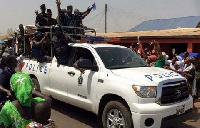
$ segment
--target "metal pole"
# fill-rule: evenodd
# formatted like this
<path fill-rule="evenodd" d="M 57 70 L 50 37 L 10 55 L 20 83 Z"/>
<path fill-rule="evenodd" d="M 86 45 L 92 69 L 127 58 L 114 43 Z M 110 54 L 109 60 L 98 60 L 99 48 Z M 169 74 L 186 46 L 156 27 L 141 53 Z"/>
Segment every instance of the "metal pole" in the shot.
<path fill-rule="evenodd" d="M 105 4 L 105 33 L 107 33 L 107 4 Z"/>
<path fill-rule="evenodd" d="M 52 28 L 53 29 L 53 26 L 51 26 L 51 28 L 50 28 L 50 40 L 52 40 L 53 35 L 52 34 L 53 34 Z M 52 49 L 52 44 L 50 44 L 51 45 L 51 57 L 53 57 L 53 49 Z M 50 41 L 51 42 L 51 41 Z"/>
<path fill-rule="evenodd" d="M 26 57 L 27 57 L 25 53 L 26 51 L 25 47 L 26 48 L 25 46 L 26 44 L 25 40 L 26 42 L 25 35 L 26 29 L 25 31 L 26 27 L 24 27 L 24 51 L 23 55 L 24 53 Z"/>

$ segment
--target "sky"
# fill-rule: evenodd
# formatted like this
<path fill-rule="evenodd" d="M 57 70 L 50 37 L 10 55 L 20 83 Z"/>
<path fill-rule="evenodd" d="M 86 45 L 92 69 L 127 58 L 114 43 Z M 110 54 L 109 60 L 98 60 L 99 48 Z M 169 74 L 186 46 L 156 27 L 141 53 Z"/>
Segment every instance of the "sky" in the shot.
<path fill-rule="evenodd" d="M 200 10 L 199 6 L 200 4 L 200 0 L 61 0 L 61 8 L 65 8 L 69 5 L 73 5 L 74 9 L 79 9 L 80 11 L 84 11 L 95 2 L 96 4 L 97 10 L 90 13 L 83 21 L 84 25 L 88 27 L 96 29 L 97 32 L 104 32 L 104 26 L 105 16 L 104 12 L 106 3 L 108 5 L 107 20 L 107 32 L 116 32 L 127 31 L 146 20 L 159 19 L 163 19 L 180 17 L 193 16 L 200 16 Z M 8 29 L 11 28 L 15 30 L 18 26 L 21 23 L 25 25 L 34 25 L 35 19 L 35 10 L 38 10 L 40 12 L 40 4 L 46 4 L 46 8 L 50 8 L 53 13 L 53 18 L 57 17 L 57 9 L 56 5 L 55 0 L 0 0 L 0 33 L 6 34 Z"/>

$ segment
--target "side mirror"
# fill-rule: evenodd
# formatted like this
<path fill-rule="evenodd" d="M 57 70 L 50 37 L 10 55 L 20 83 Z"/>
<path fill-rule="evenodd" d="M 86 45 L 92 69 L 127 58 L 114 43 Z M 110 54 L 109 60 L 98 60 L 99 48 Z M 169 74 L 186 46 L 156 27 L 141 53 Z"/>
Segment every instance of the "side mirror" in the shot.
<path fill-rule="evenodd" d="M 77 61 L 77 64 L 78 68 L 87 69 L 94 71 L 98 71 L 98 67 L 97 66 L 93 66 L 92 63 L 92 61 L 88 59 L 81 59 Z"/>

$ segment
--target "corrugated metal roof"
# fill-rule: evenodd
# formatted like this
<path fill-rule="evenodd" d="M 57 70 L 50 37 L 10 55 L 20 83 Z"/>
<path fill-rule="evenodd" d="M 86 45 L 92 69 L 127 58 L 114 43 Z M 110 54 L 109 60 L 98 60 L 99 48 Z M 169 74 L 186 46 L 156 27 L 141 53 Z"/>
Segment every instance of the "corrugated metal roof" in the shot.
<path fill-rule="evenodd" d="M 161 19 L 151 20 L 145 21 L 131 29 L 128 31 L 141 31 L 158 30 L 174 29 L 179 28 L 196 28 L 200 21 L 200 16 L 190 16 L 188 17 L 184 17 L 168 19 Z"/>

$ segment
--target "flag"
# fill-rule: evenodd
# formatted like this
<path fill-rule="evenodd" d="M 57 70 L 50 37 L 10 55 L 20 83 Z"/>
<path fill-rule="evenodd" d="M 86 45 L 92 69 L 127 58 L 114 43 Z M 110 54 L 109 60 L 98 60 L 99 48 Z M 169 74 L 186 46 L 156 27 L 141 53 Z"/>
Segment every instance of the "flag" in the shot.
<path fill-rule="evenodd" d="M 92 6 L 93 7 L 93 11 L 96 11 L 96 6 L 95 1 Z"/>

